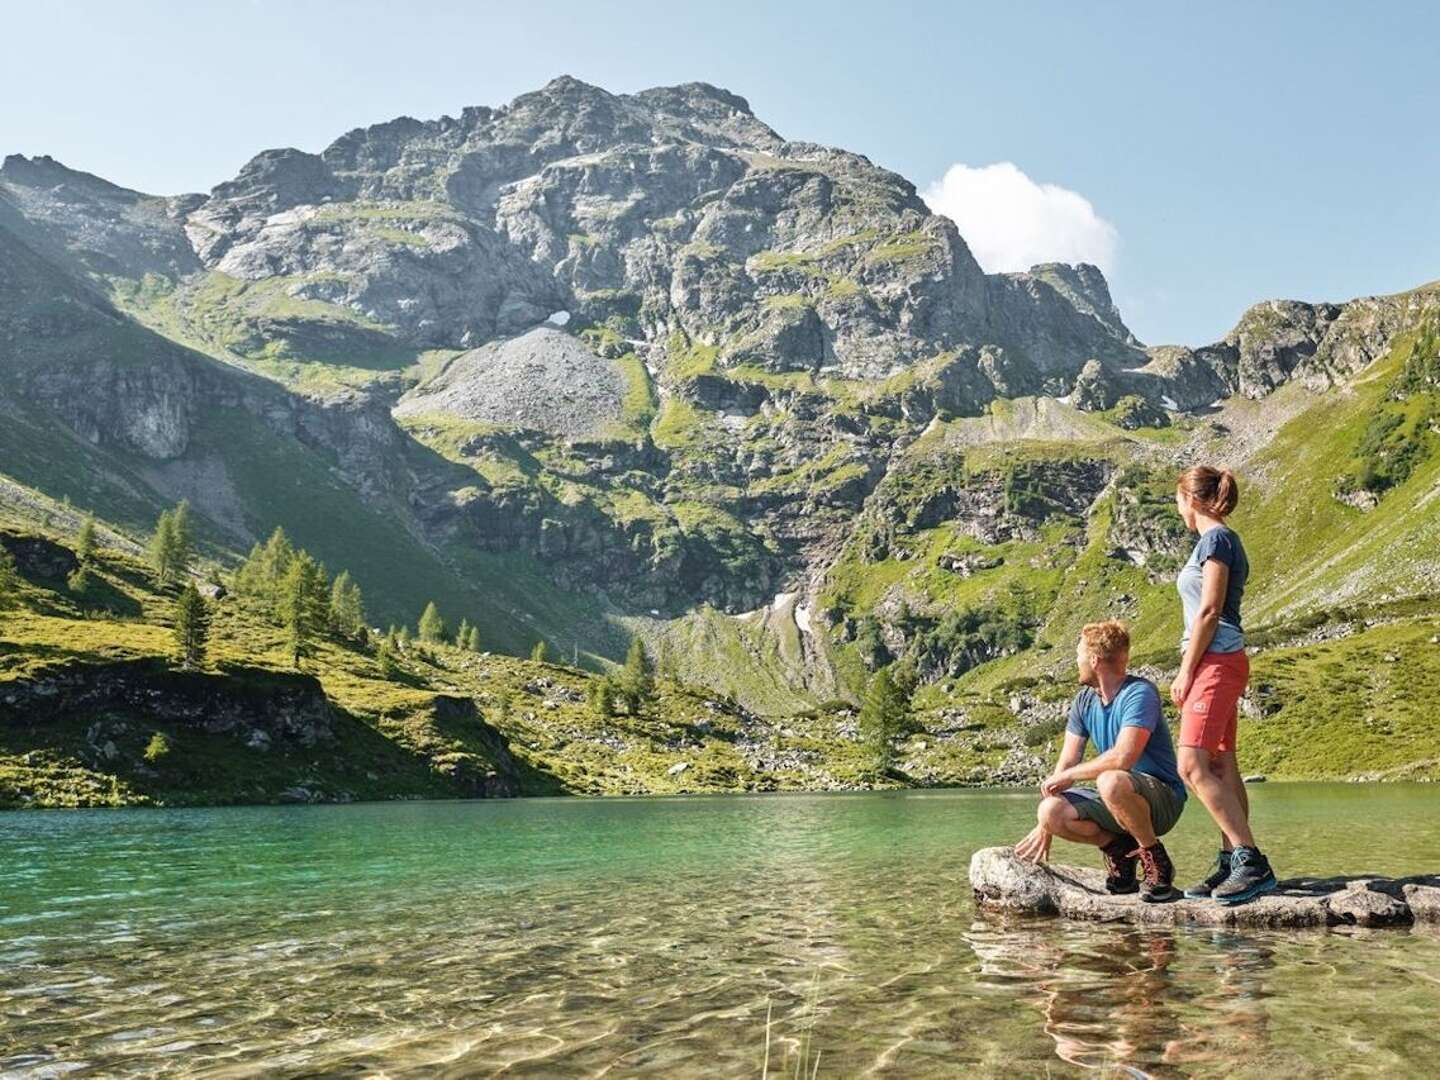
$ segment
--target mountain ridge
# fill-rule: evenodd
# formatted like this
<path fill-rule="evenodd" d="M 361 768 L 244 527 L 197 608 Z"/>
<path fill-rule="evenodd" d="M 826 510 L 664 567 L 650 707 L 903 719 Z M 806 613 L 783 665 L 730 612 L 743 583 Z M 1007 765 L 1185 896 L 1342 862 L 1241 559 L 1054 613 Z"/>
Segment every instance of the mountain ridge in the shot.
<path fill-rule="evenodd" d="M 1097 515 L 1131 466 L 1152 478 L 1194 452 L 1234 457 L 1241 437 L 1211 436 L 1247 403 L 1342 393 L 1437 309 L 1435 289 L 1331 304 L 1265 300 L 1210 346 L 1144 346 L 1128 331 L 1098 268 L 1044 263 L 1020 273 L 983 274 L 952 221 L 929 212 L 911 182 L 850 151 L 781 139 L 735 94 L 697 82 L 616 95 L 565 76 L 506 105 L 428 121 L 404 117 L 347 131 L 318 153 L 266 149 L 207 194 L 150 197 L 42 158 L 8 157 L 0 168 L 0 230 L 40 261 L 30 275 L 65 274 L 75 296 L 59 306 L 0 289 L 0 361 L 15 376 L 3 404 L 42 431 L 52 416 L 112 470 L 31 463 L 20 481 L 87 503 L 113 495 L 122 528 L 142 526 L 136 507 L 191 496 L 222 564 L 282 523 L 334 565 L 352 565 L 345 540 L 312 523 L 283 475 L 254 475 L 262 449 L 290 473 L 332 486 L 345 519 L 390 522 L 393 547 L 429 569 L 420 577 L 513 652 L 545 637 L 603 667 L 636 634 L 695 680 L 771 710 L 852 694 L 870 665 L 904 659 L 938 680 L 1043 660 L 1028 643 L 1046 637 L 1040 606 L 1067 587 L 1042 564 L 1082 561 Z M 429 596 L 386 580 L 383 545 L 358 573 L 387 618 L 410 619 Z M 247 397 L 195 378 L 211 363 L 258 388 Z M 113 327 L 96 350 L 77 311 Z M 1174 542 L 1141 529 L 1127 543 Z M 33 330 L 53 323 L 52 349 Z"/>

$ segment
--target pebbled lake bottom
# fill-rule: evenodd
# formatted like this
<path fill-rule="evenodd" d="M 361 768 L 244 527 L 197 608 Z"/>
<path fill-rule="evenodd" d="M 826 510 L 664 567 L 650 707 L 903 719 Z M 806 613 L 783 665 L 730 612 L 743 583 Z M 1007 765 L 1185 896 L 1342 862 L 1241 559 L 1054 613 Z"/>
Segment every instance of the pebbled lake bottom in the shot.
<path fill-rule="evenodd" d="M 1019 838 L 1034 819 L 1032 792 L 943 792 L 394 804 L 194 810 L 37 812 L 0 815 L 0 1077 L 173 1075 L 196 1076 L 761 1076 L 768 1050 L 771 1076 L 940 1075 L 1304 1076 L 1428 1074 L 1440 1054 L 1440 934 L 1435 929 L 1267 933 L 1140 929 L 994 917 L 976 913 L 965 876 L 973 849 Z M 1251 789 L 1257 832 L 1281 876 L 1369 872 L 1395 875 L 1440 871 L 1440 785 L 1268 784 Z M 1208 870 L 1215 835 L 1194 799 L 1169 843 L 1183 882 Z M 1056 841 L 1057 861 L 1099 861 Z"/>

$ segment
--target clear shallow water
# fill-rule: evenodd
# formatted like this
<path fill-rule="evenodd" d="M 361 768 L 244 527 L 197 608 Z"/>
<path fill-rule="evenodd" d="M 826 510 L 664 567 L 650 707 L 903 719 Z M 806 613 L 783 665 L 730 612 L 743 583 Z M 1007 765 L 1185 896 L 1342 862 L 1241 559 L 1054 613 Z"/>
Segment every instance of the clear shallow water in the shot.
<path fill-rule="evenodd" d="M 1440 934 L 1430 930 L 1275 934 L 1120 929 L 1045 921 L 1009 922 L 975 913 L 965 878 L 971 850 L 1021 836 L 1034 812 L 1030 793 L 935 793 L 442 803 L 166 811 L 87 811 L 0 815 L 0 1077 L 73 1075 L 759 1076 L 770 1008 L 770 1072 L 792 1074 L 802 1046 L 823 1075 L 1183 1075 L 1429 1074 L 1440 1055 Z M 1419 873 L 1440 869 L 1440 786 L 1267 785 L 1252 790 L 1257 824 L 1282 873 Z M 1212 841 L 1201 807 L 1192 805 L 1170 844 L 1186 878 L 1207 868 Z"/>

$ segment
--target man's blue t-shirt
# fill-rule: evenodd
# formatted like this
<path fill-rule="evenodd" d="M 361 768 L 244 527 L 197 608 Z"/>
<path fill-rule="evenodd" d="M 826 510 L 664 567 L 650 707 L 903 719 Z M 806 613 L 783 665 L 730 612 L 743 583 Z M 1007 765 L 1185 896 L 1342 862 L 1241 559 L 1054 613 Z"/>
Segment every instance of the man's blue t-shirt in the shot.
<path fill-rule="evenodd" d="M 1083 687 L 1072 702 L 1066 731 L 1092 740 L 1098 752 L 1103 753 L 1113 748 L 1123 727 L 1139 727 L 1151 732 L 1134 769 L 1154 776 L 1168 784 L 1182 800 L 1186 798 L 1185 786 L 1179 776 L 1175 754 L 1168 726 L 1163 716 L 1159 693 L 1153 682 L 1131 674 L 1123 682 L 1107 706 L 1093 687 Z"/>

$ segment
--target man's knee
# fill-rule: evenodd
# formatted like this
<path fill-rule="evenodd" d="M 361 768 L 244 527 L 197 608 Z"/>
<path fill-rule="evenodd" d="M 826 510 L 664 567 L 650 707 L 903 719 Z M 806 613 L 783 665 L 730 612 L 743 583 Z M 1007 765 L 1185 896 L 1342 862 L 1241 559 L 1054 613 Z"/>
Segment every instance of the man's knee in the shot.
<path fill-rule="evenodd" d="M 1096 781 L 1097 789 L 1102 799 L 1108 803 L 1118 798 L 1125 798 L 1135 793 L 1135 785 L 1128 772 L 1116 769 L 1107 771 L 1100 774 Z"/>
<path fill-rule="evenodd" d="M 1037 809 L 1037 819 L 1040 825 L 1054 832 L 1060 831 L 1062 827 L 1074 820 L 1076 816 L 1074 809 L 1067 799 L 1059 796 L 1048 796 L 1041 801 Z"/>

